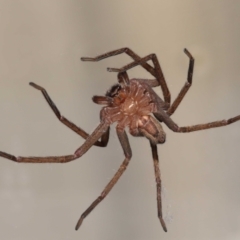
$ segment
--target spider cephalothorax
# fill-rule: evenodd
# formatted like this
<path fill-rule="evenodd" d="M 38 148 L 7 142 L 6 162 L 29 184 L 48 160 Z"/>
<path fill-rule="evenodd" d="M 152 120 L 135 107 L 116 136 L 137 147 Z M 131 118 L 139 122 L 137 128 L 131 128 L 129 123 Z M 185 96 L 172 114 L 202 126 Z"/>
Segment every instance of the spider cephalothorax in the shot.
<path fill-rule="evenodd" d="M 152 101 L 152 97 L 147 90 L 144 84 L 132 78 L 127 86 L 122 87 L 121 85 L 113 86 L 109 93 L 106 94 L 107 97 L 111 98 L 110 103 L 107 107 L 103 108 L 107 116 L 105 117 L 110 117 L 110 121 L 111 123 L 115 122 L 119 122 L 123 121 L 129 123 L 125 123 L 125 126 L 128 126 L 132 118 L 139 117 L 144 115 L 148 115 L 153 112 L 154 105 Z"/>
<path fill-rule="evenodd" d="M 106 97 L 110 97 L 109 102 L 106 107 L 103 108 L 100 114 L 103 121 L 107 121 L 110 124 L 117 122 L 118 129 L 123 129 L 128 126 L 130 133 L 134 136 L 146 136 L 147 138 L 155 143 L 161 143 L 165 142 L 165 134 L 162 129 L 160 123 L 154 122 L 154 118 L 149 114 L 156 112 L 157 107 L 155 103 L 155 99 L 158 99 L 164 106 L 164 103 L 161 98 L 157 96 L 155 92 L 150 88 L 148 84 L 143 81 L 135 79 L 131 79 L 129 83 L 123 86 L 119 84 L 115 85 L 107 92 Z"/>
<path fill-rule="evenodd" d="M 118 72 L 118 83 L 111 87 L 105 96 L 94 96 L 93 101 L 98 104 L 105 105 L 100 112 L 100 123 L 96 129 L 90 135 L 60 114 L 58 109 L 49 96 L 45 89 L 34 83 L 29 84 L 42 92 L 46 100 L 56 116 L 61 122 L 85 139 L 85 141 L 72 155 L 41 157 L 19 157 L 0 151 L 0 156 L 16 162 L 47 163 L 64 163 L 72 161 L 80 157 L 90 149 L 93 145 L 101 147 L 107 146 L 109 138 L 109 133 L 110 125 L 115 122 L 117 123 L 116 129 L 119 140 L 124 152 L 125 158 L 118 170 L 99 196 L 82 214 L 76 226 L 76 231 L 80 226 L 85 218 L 107 195 L 126 169 L 132 156 L 131 148 L 125 130 L 128 126 L 130 133 L 134 136 L 144 136 L 149 140 L 151 148 L 154 165 L 157 193 L 157 201 L 158 217 L 165 233 L 167 230 L 166 225 L 163 219 L 162 212 L 161 189 L 161 182 L 159 164 L 157 149 L 157 144 L 165 142 L 166 135 L 160 122 L 162 122 L 174 132 L 189 132 L 207 129 L 224 126 L 240 120 L 240 115 L 231 119 L 184 127 L 179 127 L 170 117 L 175 111 L 189 89 L 192 83 L 194 60 L 190 53 L 185 49 L 184 51 L 190 60 L 187 81 L 172 104 L 169 90 L 157 58 L 155 54 L 151 54 L 143 58 L 140 57 L 128 48 L 123 48 L 92 58 L 86 57 L 81 59 L 84 61 L 97 61 L 123 53 L 125 53 L 135 60 L 121 69 L 111 68 L 107 68 L 111 72 Z M 130 69 L 139 65 L 145 69 L 155 78 L 151 80 L 147 79 L 135 79 L 129 80 L 127 72 Z M 163 94 L 163 101 L 151 88 L 161 86 Z M 153 67 L 146 62 L 150 60 L 153 62 Z"/>

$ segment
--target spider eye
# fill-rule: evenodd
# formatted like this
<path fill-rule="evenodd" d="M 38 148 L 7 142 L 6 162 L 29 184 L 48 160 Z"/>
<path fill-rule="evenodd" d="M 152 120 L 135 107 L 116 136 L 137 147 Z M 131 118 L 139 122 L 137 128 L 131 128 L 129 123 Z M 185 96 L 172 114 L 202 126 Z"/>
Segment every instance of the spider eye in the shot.
<path fill-rule="evenodd" d="M 118 95 L 119 91 L 123 88 L 120 86 L 122 85 L 116 84 L 114 85 L 107 91 L 106 96 L 112 98 L 113 98 Z"/>

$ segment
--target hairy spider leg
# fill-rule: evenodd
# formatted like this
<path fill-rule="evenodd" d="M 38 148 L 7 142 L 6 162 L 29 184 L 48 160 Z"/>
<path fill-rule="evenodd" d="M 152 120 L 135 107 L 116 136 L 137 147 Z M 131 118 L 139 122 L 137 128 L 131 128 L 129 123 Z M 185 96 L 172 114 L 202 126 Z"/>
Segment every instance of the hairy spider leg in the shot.
<path fill-rule="evenodd" d="M 84 131 L 84 130 L 77 126 L 73 123 L 64 117 L 64 115 L 63 117 L 53 101 L 52 100 L 46 90 L 42 87 L 32 82 L 29 83 L 29 84 L 36 89 L 41 91 L 48 104 L 56 116 L 59 120 L 61 122 L 86 140 L 89 136 L 89 134 Z M 108 129 L 101 137 L 101 141 L 97 140 L 94 144 L 96 146 L 102 147 L 106 147 L 108 143 L 109 139 L 109 134 L 110 128 L 108 128 Z"/>
<path fill-rule="evenodd" d="M 87 57 L 82 57 L 81 60 L 84 61 L 94 61 L 94 62 L 102 60 L 106 58 L 118 55 L 122 53 L 125 53 L 131 57 L 135 60 L 134 62 L 129 64 L 129 65 L 135 63 L 137 64 L 131 67 L 134 67 L 140 65 L 144 68 L 154 76 L 156 77 L 155 69 L 150 66 L 147 62 L 150 59 L 145 59 L 140 57 L 130 49 L 128 48 L 121 48 L 98 56 L 93 58 Z M 180 92 L 176 98 L 167 111 L 168 115 L 171 116 L 176 110 L 184 97 L 188 91 L 192 84 L 192 80 L 194 65 L 194 59 L 189 51 L 188 51 L 185 47 L 184 52 L 189 58 L 189 66 L 187 80 Z M 166 91 L 164 85 L 165 84 L 161 85 L 161 80 L 160 83 L 155 79 L 142 79 L 140 80 L 144 80 L 152 87 L 156 87 L 160 84 L 162 88 L 164 96 L 165 102 L 168 94 L 170 97 L 170 93 L 168 89 L 168 87 Z M 160 68 L 161 74 L 164 82 L 166 82 L 163 74 L 161 68 Z M 109 71 L 110 70 L 116 71 L 121 69 L 112 68 L 108 68 Z M 161 66 L 160 65 L 157 59 L 156 59 L 158 63 L 159 67 Z"/>
<path fill-rule="evenodd" d="M 158 217 L 162 226 L 163 230 L 166 232 L 167 232 L 167 228 L 165 223 L 163 219 L 162 211 L 162 207 L 161 190 L 162 192 L 161 183 L 161 175 L 160 171 L 158 155 L 157 146 L 158 145 L 154 144 L 150 141 L 150 145 L 151 147 L 153 160 L 154 166 L 154 170 L 156 182 L 157 198 L 157 199 Z"/>
<path fill-rule="evenodd" d="M 190 126 L 179 127 L 164 111 L 159 112 L 153 113 L 156 118 L 160 121 L 165 123 L 168 127 L 170 129 L 175 132 L 181 133 L 185 133 L 202 130 L 214 128 L 218 127 L 222 127 L 233 123 L 240 120 L 240 115 L 234 117 L 229 119 L 225 120 L 216 121 L 207 123 L 194 125 Z"/>
<path fill-rule="evenodd" d="M 129 163 L 132 156 L 132 152 L 131 149 L 126 132 L 123 130 L 118 128 L 118 126 L 117 125 L 116 129 L 119 140 L 124 152 L 125 158 L 118 170 L 110 181 L 106 186 L 98 198 L 95 200 L 93 202 L 82 214 L 76 225 L 75 229 L 78 230 L 81 225 L 83 221 L 99 203 L 105 198 L 117 182 L 122 175 L 126 169 Z"/>
<path fill-rule="evenodd" d="M 75 154 L 60 156 L 56 156 L 36 157 L 31 157 L 33 156 L 27 157 L 23 157 L 21 156 L 17 157 L 8 153 L 0 151 L 0 156 L 6 158 L 6 159 L 21 163 L 23 162 L 26 163 L 66 163 L 75 160 L 80 157 L 87 152 L 96 141 L 107 131 L 108 131 L 109 126 L 110 125 L 104 122 L 101 122 L 91 135 L 89 135 L 85 141 L 74 153 Z"/>
<path fill-rule="evenodd" d="M 194 59 L 190 53 L 187 49 L 184 49 L 184 53 L 189 57 L 189 65 L 187 79 L 186 83 L 185 83 L 180 92 L 174 101 L 171 105 L 169 109 L 168 108 L 167 113 L 170 117 L 173 114 L 178 107 L 184 97 L 188 91 L 192 84 L 192 80 L 194 67 Z"/>
<path fill-rule="evenodd" d="M 157 86 L 159 86 L 160 85 L 162 89 L 165 102 L 169 104 L 170 106 L 171 96 L 161 68 L 158 60 L 156 56 L 152 59 L 155 68 L 154 68 L 145 61 L 141 61 L 142 57 L 140 57 L 130 49 L 128 48 L 122 48 L 97 56 L 92 58 L 90 57 L 82 57 L 81 60 L 84 61 L 91 61 L 96 62 L 104 59 L 109 57 L 118 55 L 122 53 L 125 53 L 135 60 L 135 62 L 139 62 L 140 61 L 142 62 L 140 63 L 135 66 L 140 65 L 156 78 Z M 112 68 L 108 68 L 108 70 L 110 69 Z"/>

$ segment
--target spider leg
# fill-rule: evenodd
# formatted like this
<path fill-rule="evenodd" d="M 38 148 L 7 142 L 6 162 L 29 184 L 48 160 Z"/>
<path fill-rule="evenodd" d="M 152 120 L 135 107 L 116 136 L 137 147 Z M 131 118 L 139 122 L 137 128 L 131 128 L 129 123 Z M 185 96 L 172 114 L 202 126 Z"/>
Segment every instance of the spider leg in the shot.
<path fill-rule="evenodd" d="M 113 56 L 118 55 L 122 53 L 125 53 L 131 57 L 136 61 L 132 62 L 137 64 L 133 66 L 129 68 L 129 69 L 135 66 L 140 65 L 156 78 L 158 79 L 154 81 L 158 82 L 157 86 L 159 86 L 160 85 L 162 89 L 165 101 L 166 102 L 170 104 L 170 99 L 171 97 L 164 76 L 157 58 L 155 54 L 151 54 L 153 63 L 155 68 L 154 68 L 146 62 L 149 60 L 143 60 L 145 59 L 140 57 L 130 49 L 128 48 L 121 48 L 98 56 L 93 58 L 87 57 L 82 57 L 81 60 L 84 61 L 91 61 L 95 62 Z M 119 72 L 119 69 L 109 68 L 108 67 L 108 71 L 112 71 Z M 128 69 L 125 70 L 121 69 L 121 72 L 123 72 L 127 70 Z"/>
<path fill-rule="evenodd" d="M 61 156 L 57 156 L 37 157 L 16 157 L 13 155 L 0 151 L 0 156 L 5 158 L 16 162 L 33 163 L 66 163 L 75 160 L 80 157 L 89 150 L 92 145 L 108 130 L 109 125 L 103 122 L 99 124 L 99 125 L 93 132 L 91 135 L 89 135 L 85 142 L 76 150 L 74 154 L 70 155 Z"/>
<path fill-rule="evenodd" d="M 158 81 L 155 79 L 147 79 L 137 78 L 133 78 L 136 80 L 143 82 L 147 84 L 151 87 L 154 88 L 154 87 L 158 87 L 159 85 Z"/>
<path fill-rule="evenodd" d="M 158 213 L 158 217 L 162 226 L 163 229 L 166 233 L 167 231 L 166 225 L 163 219 L 162 212 L 162 207 L 161 190 L 161 177 L 159 165 L 159 161 L 158 157 L 157 146 L 158 145 L 154 144 L 150 141 L 151 148 L 152 152 L 152 154 L 154 165 L 154 169 L 156 182 L 157 194 L 157 201 Z"/>
<path fill-rule="evenodd" d="M 154 113 L 154 116 L 160 121 L 164 122 L 172 131 L 177 132 L 185 133 L 190 132 L 208 129 L 213 128 L 226 126 L 240 120 L 240 115 L 234 117 L 229 119 L 225 120 L 216 121 L 203 124 L 199 124 L 190 126 L 179 127 L 168 115 L 166 112 L 162 111 L 163 112 Z"/>
<path fill-rule="evenodd" d="M 36 89 L 41 91 L 43 95 L 50 107 L 53 111 L 56 116 L 59 120 L 61 122 L 79 135 L 85 139 L 87 139 L 88 136 L 89 138 L 89 134 L 87 133 L 82 129 L 78 127 L 63 116 L 62 116 L 60 112 L 48 94 L 46 90 L 42 87 L 32 82 L 29 83 L 29 84 Z M 98 140 L 93 144 L 96 146 L 103 147 L 107 146 L 109 138 L 109 134 L 110 128 L 108 128 L 108 130 L 101 136 L 101 140 L 100 141 Z"/>
<path fill-rule="evenodd" d="M 130 81 L 128 75 L 126 71 L 123 72 L 119 73 L 118 74 L 118 81 L 120 84 L 129 85 L 130 83 Z"/>
<path fill-rule="evenodd" d="M 137 61 L 141 59 L 141 57 L 139 56 L 134 52 L 130 49 L 128 48 L 122 48 L 112 51 L 106 53 L 92 58 L 90 57 L 82 57 L 81 60 L 84 61 L 89 61 L 96 62 L 104 59 L 110 57 L 115 56 L 120 54 L 125 53 L 129 56 L 134 60 Z M 141 66 L 150 73 L 154 76 L 156 75 L 153 67 L 147 63 L 142 63 Z"/>
<path fill-rule="evenodd" d="M 124 72 L 132 68 L 147 62 L 147 61 L 152 60 L 154 67 L 156 80 L 161 87 L 163 92 L 164 100 L 166 103 L 170 104 L 171 100 L 171 96 L 161 68 L 158 60 L 156 54 L 151 54 L 144 57 L 139 60 L 138 60 L 126 65 L 123 67 L 119 69 L 115 68 L 107 68 L 108 71 L 113 72 Z"/>
<path fill-rule="evenodd" d="M 93 202 L 82 214 L 76 225 L 75 229 L 78 230 L 81 225 L 83 221 L 92 211 L 108 194 L 117 182 L 126 169 L 128 165 L 131 158 L 132 154 L 130 146 L 126 132 L 123 130 L 118 129 L 118 126 L 117 129 L 117 134 L 125 155 L 125 159 L 120 166 L 118 170 L 110 181 L 106 186 L 99 197 L 94 201 Z"/>
<path fill-rule="evenodd" d="M 189 66 L 188 71 L 187 80 L 180 92 L 168 110 L 167 109 L 167 113 L 170 117 L 173 114 L 181 102 L 185 95 L 188 91 L 192 84 L 193 71 L 194 67 L 194 59 L 190 53 L 187 49 L 184 49 L 184 53 L 189 57 Z"/>

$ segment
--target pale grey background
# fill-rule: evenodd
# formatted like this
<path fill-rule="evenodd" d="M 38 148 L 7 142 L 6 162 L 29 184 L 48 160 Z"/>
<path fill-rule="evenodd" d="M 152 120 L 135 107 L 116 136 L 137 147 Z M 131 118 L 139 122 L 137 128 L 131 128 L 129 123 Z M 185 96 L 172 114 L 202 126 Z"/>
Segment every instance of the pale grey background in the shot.
<path fill-rule="evenodd" d="M 127 56 L 120 56 L 97 63 L 83 63 L 78 59 L 82 56 L 93 56 L 122 47 L 128 46 L 142 56 L 152 53 L 157 53 L 174 100 L 186 80 L 188 61 L 182 50 L 186 46 L 196 59 L 193 86 L 173 118 L 181 126 L 207 122 L 234 116 L 240 113 L 240 13 L 240 3 L 236 1 L 192 1 L 188 0 L 176 1 L 143 0 L 104 1 L 76 0 L 8 1 L 0 0 L 0 7 L 0 149 L 18 155 L 53 155 L 70 154 L 83 143 L 82 139 L 59 123 L 47 105 L 40 92 L 29 86 L 28 82 L 33 81 L 46 88 L 63 115 L 90 132 L 99 124 L 99 113 L 100 107 L 92 103 L 91 98 L 94 94 L 101 95 L 116 81 L 116 74 L 107 72 L 105 67 L 120 67 L 131 61 Z M 104 149 L 94 147 L 79 160 L 65 165 L 45 165 L 17 164 L 0 158 L 0 238 L 10 240 L 41 240 L 45 239 L 58 240 L 78 239 L 101 240 L 163 239 L 194 240 L 232 240 L 240 238 L 240 161 L 240 122 L 227 127 L 188 134 L 176 134 L 165 128 L 168 135 L 166 144 L 158 147 L 161 163 L 162 178 L 164 187 L 163 208 L 169 232 L 164 234 L 157 218 L 155 186 L 150 149 L 147 140 L 130 137 L 133 155 L 129 168 L 110 194 L 84 222 L 79 231 L 73 230 L 80 215 L 98 195 L 113 175 L 124 158 L 113 126 L 109 146 Z M 147 72 L 139 68 L 130 72 L 132 77 L 150 77 Z"/>

